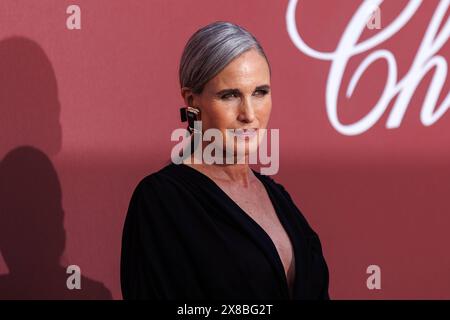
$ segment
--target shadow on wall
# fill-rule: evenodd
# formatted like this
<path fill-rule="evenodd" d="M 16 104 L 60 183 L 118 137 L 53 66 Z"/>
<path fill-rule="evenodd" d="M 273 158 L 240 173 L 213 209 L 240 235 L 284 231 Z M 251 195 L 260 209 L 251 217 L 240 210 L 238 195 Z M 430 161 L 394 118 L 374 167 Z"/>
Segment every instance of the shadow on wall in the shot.
<path fill-rule="evenodd" d="M 67 279 L 66 268 L 60 264 L 60 259 L 64 251 L 66 238 L 64 227 L 64 212 L 62 206 L 62 191 L 57 173 L 49 157 L 57 154 L 61 150 L 62 132 L 59 121 L 60 105 L 58 98 L 56 78 L 51 63 L 39 45 L 29 39 L 18 37 L 14 37 L 0 41 L 0 136 L 0 159 L 3 158 L 0 163 L 0 251 L 9 270 L 9 274 L 0 275 L 0 299 L 112 299 L 111 293 L 103 284 L 85 277 L 81 277 L 81 289 L 68 290 L 66 283 Z"/>

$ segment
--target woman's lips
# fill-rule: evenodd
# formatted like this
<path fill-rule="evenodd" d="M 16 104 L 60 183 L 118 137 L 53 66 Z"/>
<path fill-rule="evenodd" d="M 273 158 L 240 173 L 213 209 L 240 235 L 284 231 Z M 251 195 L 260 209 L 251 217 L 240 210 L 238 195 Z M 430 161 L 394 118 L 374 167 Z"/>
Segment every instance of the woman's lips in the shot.
<path fill-rule="evenodd" d="M 233 133 L 234 136 L 242 138 L 253 137 L 257 135 L 257 130 L 256 128 L 252 128 L 250 129 L 235 129 Z"/>

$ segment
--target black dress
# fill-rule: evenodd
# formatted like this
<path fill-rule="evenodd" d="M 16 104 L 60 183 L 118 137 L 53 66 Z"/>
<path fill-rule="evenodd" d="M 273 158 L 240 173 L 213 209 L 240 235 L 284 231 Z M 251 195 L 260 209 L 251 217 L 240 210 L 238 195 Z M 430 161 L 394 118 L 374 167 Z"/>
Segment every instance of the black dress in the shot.
<path fill-rule="evenodd" d="M 131 198 L 123 230 L 121 261 L 121 286 L 124 299 L 284 299 L 328 299 L 328 271 L 318 236 L 311 228 L 282 185 L 275 182 L 272 178 L 253 171 L 256 176 L 264 185 L 276 212 L 292 243 L 295 257 L 295 281 L 291 298 L 282 262 L 275 246 L 268 234 L 211 179 L 195 169 L 183 164 L 177 165 L 172 163 L 142 179 L 135 189 Z"/>

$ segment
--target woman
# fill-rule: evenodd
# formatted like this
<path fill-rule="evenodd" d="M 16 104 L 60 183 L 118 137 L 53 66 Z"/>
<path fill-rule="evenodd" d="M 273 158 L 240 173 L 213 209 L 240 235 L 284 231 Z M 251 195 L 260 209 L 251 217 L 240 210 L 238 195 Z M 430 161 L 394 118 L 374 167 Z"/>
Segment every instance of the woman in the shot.
<path fill-rule="evenodd" d="M 121 266 L 121 282 L 123 297 L 129 299 L 328 299 L 328 270 L 317 234 L 311 228 L 282 185 L 249 168 L 248 156 L 262 140 L 248 131 L 258 132 L 266 128 L 271 111 L 270 66 L 262 48 L 254 36 L 241 27 L 231 23 L 218 21 L 198 30 L 189 40 L 182 55 L 179 72 L 181 92 L 186 105 L 192 108 L 202 125 L 202 132 L 213 127 L 223 134 L 223 154 L 230 151 L 225 140 L 237 138 L 247 141 L 244 154 L 245 163 L 195 163 L 193 154 L 188 154 L 180 164 L 172 163 L 141 180 L 132 195 L 123 231 Z M 232 154 L 236 161 L 239 154 L 233 145 Z M 226 129 L 241 129 L 234 133 Z"/>

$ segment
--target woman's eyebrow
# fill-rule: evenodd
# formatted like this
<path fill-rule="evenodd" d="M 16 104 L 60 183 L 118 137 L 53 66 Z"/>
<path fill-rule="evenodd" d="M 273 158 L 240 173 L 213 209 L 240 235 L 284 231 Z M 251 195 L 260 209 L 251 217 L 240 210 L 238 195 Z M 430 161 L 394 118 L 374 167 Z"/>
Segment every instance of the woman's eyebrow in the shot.
<path fill-rule="evenodd" d="M 221 96 L 227 94 L 240 94 L 240 90 L 238 89 L 223 89 L 216 93 L 217 96 Z"/>
<path fill-rule="evenodd" d="M 241 92 L 239 89 L 235 88 L 231 88 L 229 89 L 225 89 L 221 90 L 215 94 L 218 96 L 220 96 L 226 94 L 240 94 Z M 270 90 L 270 85 L 265 84 L 265 85 L 256 86 L 255 91 L 260 90 Z"/>
<path fill-rule="evenodd" d="M 258 90 L 268 90 L 269 92 L 270 88 L 270 85 L 264 84 L 266 85 L 257 86 L 255 89 L 255 91 Z"/>

